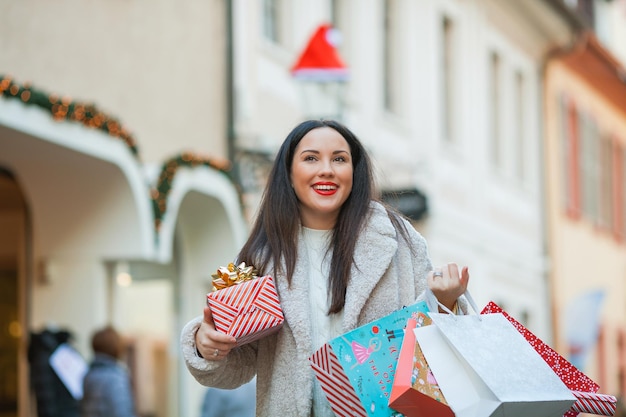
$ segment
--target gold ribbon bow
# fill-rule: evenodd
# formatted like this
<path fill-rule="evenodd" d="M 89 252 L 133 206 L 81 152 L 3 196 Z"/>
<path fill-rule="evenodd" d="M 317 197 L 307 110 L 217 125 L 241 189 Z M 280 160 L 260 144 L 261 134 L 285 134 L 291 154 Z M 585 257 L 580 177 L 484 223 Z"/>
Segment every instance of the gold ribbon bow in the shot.
<path fill-rule="evenodd" d="M 227 267 L 220 267 L 215 274 L 211 275 L 213 279 L 213 289 L 218 290 L 232 286 L 256 278 L 258 272 L 252 265 L 246 266 L 245 262 L 243 262 L 236 266 L 232 263 L 229 263 Z"/>

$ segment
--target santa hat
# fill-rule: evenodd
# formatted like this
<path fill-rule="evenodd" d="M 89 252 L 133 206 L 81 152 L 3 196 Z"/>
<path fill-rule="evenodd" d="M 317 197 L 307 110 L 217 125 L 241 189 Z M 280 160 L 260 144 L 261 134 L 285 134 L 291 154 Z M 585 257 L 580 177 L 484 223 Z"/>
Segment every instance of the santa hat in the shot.
<path fill-rule="evenodd" d="M 339 32 L 327 24 L 321 24 L 309 40 L 308 44 L 291 69 L 292 75 L 297 79 L 326 82 L 327 81 L 344 81 L 348 79 L 349 75 L 348 69 L 338 53 L 336 46 L 339 40 Z"/>

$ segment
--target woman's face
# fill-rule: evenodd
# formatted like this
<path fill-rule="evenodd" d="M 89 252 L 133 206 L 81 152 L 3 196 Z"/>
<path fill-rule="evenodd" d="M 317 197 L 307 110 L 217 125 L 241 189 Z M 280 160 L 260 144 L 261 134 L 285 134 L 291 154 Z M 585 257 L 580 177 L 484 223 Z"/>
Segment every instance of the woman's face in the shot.
<path fill-rule="evenodd" d="M 313 229 L 328 230 L 334 228 L 340 209 L 352 190 L 353 178 L 353 166 L 350 148 L 346 140 L 335 130 L 329 127 L 322 127 L 311 130 L 301 139 L 294 152 L 290 176 L 292 185 L 300 204 L 301 219 L 302 225 Z"/>

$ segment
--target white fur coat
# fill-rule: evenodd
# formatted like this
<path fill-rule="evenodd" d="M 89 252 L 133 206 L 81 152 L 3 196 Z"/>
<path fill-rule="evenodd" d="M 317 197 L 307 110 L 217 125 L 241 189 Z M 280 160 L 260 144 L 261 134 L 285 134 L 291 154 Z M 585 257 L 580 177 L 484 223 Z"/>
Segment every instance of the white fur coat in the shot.
<path fill-rule="evenodd" d="M 297 261 L 290 289 L 284 276 L 274 277 L 285 319 L 284 325 L 279 332 L 233 350 L 224 361 L 207 361 L 197 356 L 195 346 L 195 334 L 203 317 L 198 317 L 186 324 L 181 335 L 182 352 L 189 371 L 203 385 L 224 388 L 233 388 L 241 385 L 257 375 L 257 415 L 270 417 L 281 416 L 310 416 L 314 375 L 308 359 L 315 349 L 312 345 L 310 322 L 308 287 L 308 259 L 300 254 Z M 346 332 L 379 318 L 415 301 L 426 287 L 426 275 L 432 268 L 425 240 L 408 222 L 409 242 L 405 241 L 394 228 L 384 208 L 379 203 L 373 203 L 370 219 L 364 231 L 358 238 L 354 257 L 357 268 L 353 266 L 351 278 L 347 289 L 342 326 Z"/>

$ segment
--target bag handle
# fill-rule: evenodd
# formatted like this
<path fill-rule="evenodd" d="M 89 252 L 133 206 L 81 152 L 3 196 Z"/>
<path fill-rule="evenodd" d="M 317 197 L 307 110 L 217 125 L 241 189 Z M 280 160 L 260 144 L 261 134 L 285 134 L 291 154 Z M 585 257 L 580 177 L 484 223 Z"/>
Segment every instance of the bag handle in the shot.
<path fill-rule="evenodd" d="M 427 288 L 425 291 L 426 302 L 428 307 L 430 311 L 434 312 L 438 311 L 439 307 L 448 314 L 455 315 L 455 313 L 453 312 L 443 304 L 439 302 L 437 298 L 430 288 Z M 476 303 L 475 302 L 468 289 L 467 288 L 464 294 L 463 294 L 468 302 L 471 308 L 475 313 L 478 316 L 479 320 L 481 319 L 479 311 Z M 461 311 L 460 315 L 466 315 L 461 309 L 458 310 Z"/>

